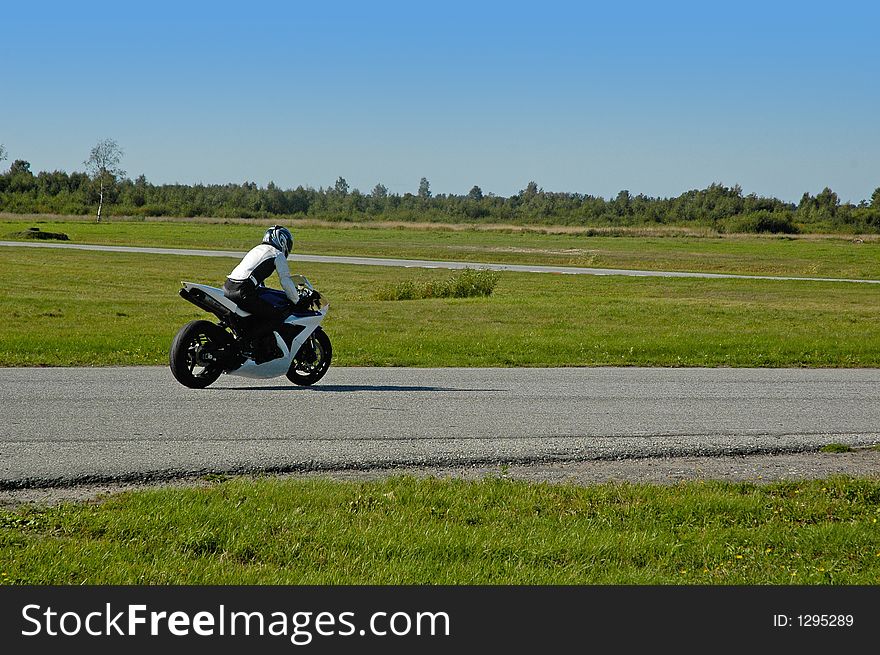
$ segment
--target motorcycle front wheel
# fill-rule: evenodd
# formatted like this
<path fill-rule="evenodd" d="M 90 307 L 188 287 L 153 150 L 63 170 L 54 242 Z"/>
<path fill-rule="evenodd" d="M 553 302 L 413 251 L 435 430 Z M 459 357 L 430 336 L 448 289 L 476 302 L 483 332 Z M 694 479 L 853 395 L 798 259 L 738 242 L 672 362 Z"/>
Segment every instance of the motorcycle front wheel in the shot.
<path fill-rule="evenodd" d="M 226 332 L 216 324 L 205 320 L 196 320 L 185 325 L 179 330 L 172 343 L 170 351 L 170 368 L 177 381 L 190 388 L 204 388 L 216 381 L 222 373 L 223 369 L 220 359 L 220 351 L 228 340 Z"/>
<path fill-rule="evenodd" d="M 309 337 L 297 353 L 286 375 L 289 380 L 295 384 L 302 386 L 309 386 L 321 379 L 329 368 L 332 357 L 332 348 L 329 338 L 319 326 Z"/>

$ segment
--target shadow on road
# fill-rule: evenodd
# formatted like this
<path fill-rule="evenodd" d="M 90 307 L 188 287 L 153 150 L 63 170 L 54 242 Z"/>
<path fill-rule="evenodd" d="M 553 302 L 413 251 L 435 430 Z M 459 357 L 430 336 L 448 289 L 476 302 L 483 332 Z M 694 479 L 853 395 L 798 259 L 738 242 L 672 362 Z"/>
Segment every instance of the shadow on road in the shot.
<path fill-rule="evenodd" d="M 265 391 L 292 391 L 333 392 L 454 392 L 499 392 L 504 390 L 498 389 L 449 388 L 430 386 L 375 385 L 319 385 L 308 387 L 298 386 L 292 385 L 265 386 L 212 387 L 206 390 L 242 390 Z"/>

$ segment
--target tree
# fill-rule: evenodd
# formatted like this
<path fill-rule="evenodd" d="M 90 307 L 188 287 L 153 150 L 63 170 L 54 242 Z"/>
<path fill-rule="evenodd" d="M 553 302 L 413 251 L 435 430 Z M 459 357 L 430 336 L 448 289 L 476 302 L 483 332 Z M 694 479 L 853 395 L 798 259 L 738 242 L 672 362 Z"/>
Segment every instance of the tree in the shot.
<path fill-rule="evenodd" d="M 7 152 L 6 148 L 4 144 L 0 144 L 0 161 L 4 161 L 7 157 Z"/>
<path fill-rule="evenodd" d="M 482 200 L 483 196 L 483 192 L 479 186 L 475 185 L 471 189 L 468 194 L 468 198 L 474 201 L 478 201 Z"/>
<path fill-rule="evenodd" d="M 388 189 L 383 183 L 377 183 L 370 193 L 368 207 L 371 214 L 379 214 L 385 211 L 387 200 L 388 202 Z"/>
<path fill-rule="evenodd" d="M 33 175 L 30 169 L 31 164 L 28 161 L 19 159 L 14 161 L 9 170 L 10 177 L 18 174 Z"/>
<path fill-rule="evenodd" d="M 142 207 L 146 201 L 146 195 L 149 184 L 144 174 L 140 174 L 134 181 L 130 196 L 132 204 L 137 207 Z"/>
<path fill-rule="evenodd" d="M 113 139 L 102 139 L 92 149 L 89 157 L 84 163 L 86 169 L 93 181 L 98 186 L 99 194 L 99 202 L 97 212 L 96 222 L 100 223 L 105 193 L 110 190 L 119 178 L 125 176 L 125 171 L 120 168 L 120 164 L 123 154 L 122 150 Z"/>
<path fill-rule="evenodd" d="M 840 203 L 838 195 L 828 187 L 825 187 L 815 198 L 815 204 L 819 211 L 825 215 L 833 216 L 836 212 Z"/>
<path fill-rule="evenodd" d="M 880 209 L 880 187 L 877 187 L 874 191 L 871 197 L 871 207 L 873 208 Z"/>
<path fill-rule="evenodd" d="M 431 197 L 430 186 L 428 180 L 423 176 L 420 181 L 418 192 L 418 197 L 422 199 L 427 199 Z"/>
<path fill-rule="evenodd" d="M 341 175 L 335 183 L 334 188 L 335 193 L 344 198 L 348 193 L 349 189 L 349 185 L 345 179 Z"/>
<path fill-rule="evenodd" d="M 282 190 L 271 180 L 267 186 L 266 190 L 261 194 L 262 198 L 261 204 L 263 210 L 271 214 L 277 215 L 286 213 L 286 199 Z"/>
<path fill-rule="evenodd" d="M 809 192 L 804 192 L 798 205 L 798 209 L 803 212 L 807 212 L 813 205 L 813 201 L 812 197 Z"/>

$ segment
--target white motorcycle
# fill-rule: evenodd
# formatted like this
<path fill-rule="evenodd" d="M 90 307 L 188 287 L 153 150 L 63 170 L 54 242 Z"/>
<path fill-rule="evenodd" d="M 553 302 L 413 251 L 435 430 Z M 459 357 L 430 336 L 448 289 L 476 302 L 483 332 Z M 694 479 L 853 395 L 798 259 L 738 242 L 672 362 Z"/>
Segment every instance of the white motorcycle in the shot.
<path fill-rule="evenodd" d="M 302 299 L 294 306 L 282 291 L 264 287 L 260 289 L 260 297 L 275 306 L 285 321 L 267 338 L 274 341 L 274 353 L 266 360 L 248 337 L 248 329 L 256 319 L 225 296 L 222 289 L 206 285 L 183 281 L 180 296 L 202 309 L 217 316 L 220 324 L 205 320 L 195 320 L 183 326 L 174 337 L 170 350 L 170 367 L 175 379 L 189 388 L 205 388 L 224 374 L 263 379 L 285 375 L 294 385 L 309 386 L 321 379 L 330 366 L 332 351 L 330 340 L 320 325 L 330 307 L 304 276 L 292 275 Z"/>

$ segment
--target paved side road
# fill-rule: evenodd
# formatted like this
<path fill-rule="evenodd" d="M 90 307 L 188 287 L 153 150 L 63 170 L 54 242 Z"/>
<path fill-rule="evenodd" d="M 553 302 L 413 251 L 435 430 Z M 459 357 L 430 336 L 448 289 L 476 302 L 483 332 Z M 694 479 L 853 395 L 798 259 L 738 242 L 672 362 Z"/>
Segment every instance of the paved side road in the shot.
<path fill-rule="evenodd" d="M 578 275 L 612 275 L 646 277 L 730 278 L 735 279 L 788 280 L 880 284 L 880 279 L 860 279 L 772 276 L 670 271 L 639 270 L 517 264 L 398 259 L 388 258 L 292 254 L 288 259 L 295 261 L 357 265 L 428 268 L 463 269 L 467 268 L 536 273 L 552 273 Z M 122 246 L 109 246 L 81 244 L 34 242 L 0 241 L 0 246 L 19 247 L 34 247 L 151 254 L 190 255 L 218 257 L 241 258 L 245 252 Z"/>
<path fill-rule="evenodd" d="M 0 373 L 0 396 L 4 399 L 0 424 L 0 489 L 176 479 L 210 472 L 227 473 L 381 469 L 391 467 L 451 467 L 527 463 L 629 460 L 635 458 L 721 456 L 815 450 L 833 441 L 864 447 L 880 442 L 880 369 L 691 369 L 617 368 L 499 369 L 334 368 L 313 388 L 291 386 L 284 378 L 258 382 L 226 375 L 205 391 L 182 388 L 165 367 L 132 368 L 94 368 L 4 369 Z"/>

